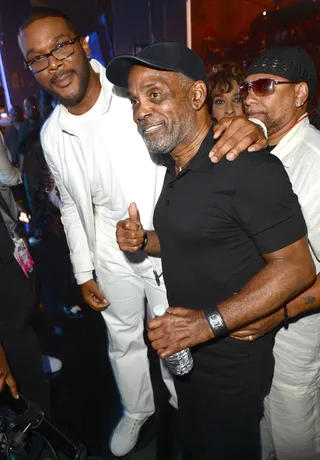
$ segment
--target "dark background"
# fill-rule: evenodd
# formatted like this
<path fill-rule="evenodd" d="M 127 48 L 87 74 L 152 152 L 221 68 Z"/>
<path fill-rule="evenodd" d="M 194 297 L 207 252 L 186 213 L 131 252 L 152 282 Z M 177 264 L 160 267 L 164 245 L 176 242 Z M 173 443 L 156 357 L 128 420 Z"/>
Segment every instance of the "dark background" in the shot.
<path fill-rule="evenodd" d="M 137 46 L 146 45 L 156 41 L 168 40 L 185 42 L 186 38 L 185 0 L 49 0 L 45 1 L 11 0 L 0 0 L 0 35 L 2 42 L 2 53 L 5 71 L 12 104 L 20 104 L 26 96 L 32 95 L 38 91 L 38 86 L 32 75 L 24 69 L 22 58 L 17 42 L 17 31 L 21 20 L 31 6 L 48 6 L 57 8 L 66 13 L 80 30 L 81 35 L 86 36 L 95 31 L 98 33 L 100 48 L 106 65 L 111 54 L 109 46 L 99 19 L 101 13 L 105 15 L 108 32 L 111 39 L 114 54 L 125 53 L 133 53 Z"/>

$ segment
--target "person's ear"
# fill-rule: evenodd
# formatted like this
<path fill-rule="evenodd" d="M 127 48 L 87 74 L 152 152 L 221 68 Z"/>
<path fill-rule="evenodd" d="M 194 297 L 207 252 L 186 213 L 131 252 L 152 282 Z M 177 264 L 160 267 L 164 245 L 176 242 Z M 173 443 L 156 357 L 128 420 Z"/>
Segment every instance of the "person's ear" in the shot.
<path fill-rule="evenodd" d="M 80 41 L 80 44 L 83 49 L 85 54 L 88 58 L 90 57 L 90 53 L 91 53 L 89 45 L 86 39 L 82 37 L 81 37 L 79 41 Z"/>
<path fill-rule="evenodd" d="M 198 111 L 202 108 L 206 101 L 207 93 L 207 88 L 204 82 L 202 81 L 197 81 L 193 84 L 191 94 L 191 102 L 194 109 Z"/>
<path fill-rule="evenodd" d="M 306 82 L 302 82 L 295 85 L 295 103 L 296 107 L 301 107 L 305 104 L 307 103 L 308 99 L 309 92 L 307 83 Z"/>

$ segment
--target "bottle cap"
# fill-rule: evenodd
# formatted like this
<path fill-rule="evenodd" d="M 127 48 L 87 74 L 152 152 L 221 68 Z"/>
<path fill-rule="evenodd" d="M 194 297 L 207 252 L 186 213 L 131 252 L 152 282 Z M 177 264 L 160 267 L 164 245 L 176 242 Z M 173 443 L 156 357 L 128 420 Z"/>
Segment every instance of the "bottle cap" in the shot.
<path fill-rule="evenodd" d="M 156 305 L 153 309 L 153 311 L 156 317 L 159 317 L 164 315 L 165 313 L 166 315 L 166 307 L 163 305 Z"/>

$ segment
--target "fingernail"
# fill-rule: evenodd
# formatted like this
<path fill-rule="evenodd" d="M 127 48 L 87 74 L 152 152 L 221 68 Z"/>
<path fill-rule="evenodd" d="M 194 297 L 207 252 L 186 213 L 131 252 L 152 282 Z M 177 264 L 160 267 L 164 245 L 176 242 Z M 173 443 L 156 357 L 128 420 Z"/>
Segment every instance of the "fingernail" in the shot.
<path fill-rule="evenodd" d="M 253 146 L 250 146 L 248 149 L 249 152 L 252 152 L 256 150 L 257 149 Z"/>
<path fill-rule="evenodd" d="M 231 152 L 227 154 L 227 158 L 230 162 L 231 161 L 235 159 L 235 154 Z"/>
<path fill-rule="evenodd" d="M 19 394 L 15 396 L 15 399 L 19 399 Z"/>
<path fill-rule="evenodd" d="M 218 158 L 214 155 L 209 158 L 211 158 L 211 162 L 216 163 L 218 162 Z"/>
<path fill-rule="evenodd" d="M 214 139 L 218 138 L 221 134 L 221 131 L 219 130 L 215 132 L 213 136 Z"/>
<path fill-rule="evenodd" d="M 106 306 L 110 305 L 110 302 L 109 302 L 105 299 L 104 298 L 103 305 Z"/>

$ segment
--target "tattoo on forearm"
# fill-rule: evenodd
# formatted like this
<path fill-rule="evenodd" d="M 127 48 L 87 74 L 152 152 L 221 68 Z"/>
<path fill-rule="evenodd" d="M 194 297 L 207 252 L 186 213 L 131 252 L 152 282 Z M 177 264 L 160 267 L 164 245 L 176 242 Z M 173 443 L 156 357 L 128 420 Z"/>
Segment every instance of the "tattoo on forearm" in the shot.
<path fill-rule="evenodd" d="M 315 297 L 313 296 L 306 296 L 308 297 L 303 297 L 303 298 L 305 301 L 306 305 L 310 305 L 314 303 L 315 301 Z"/>

